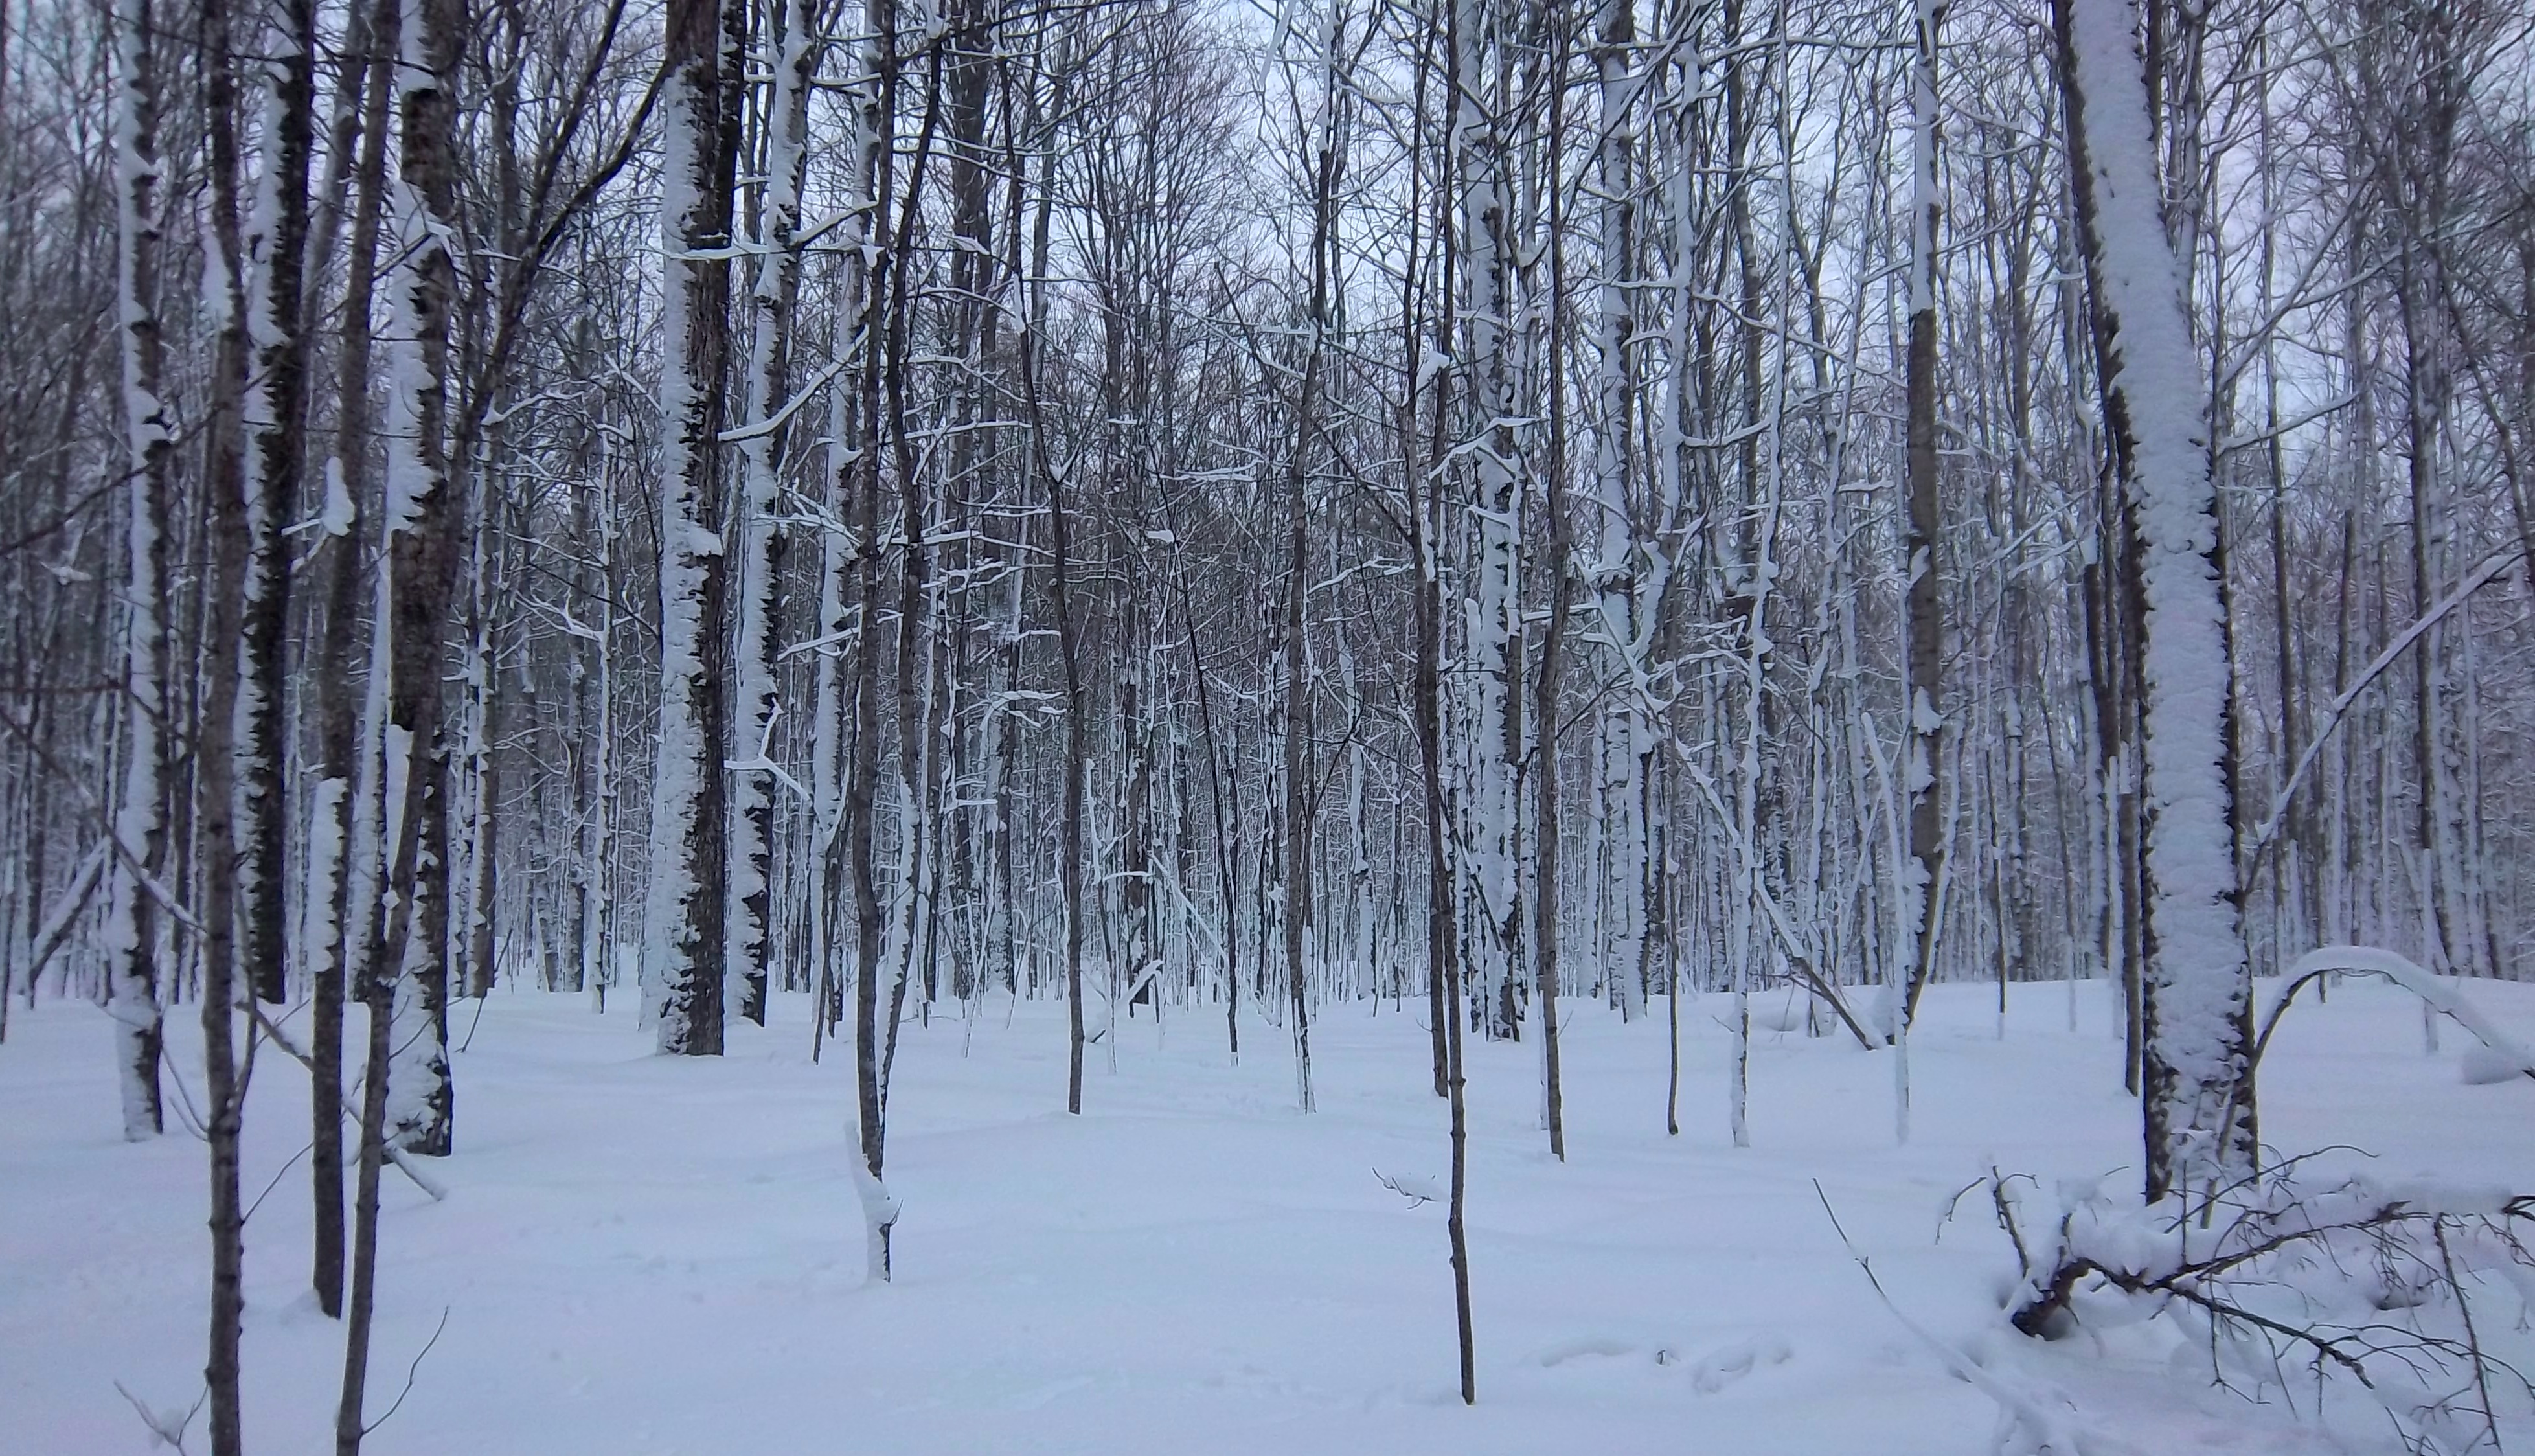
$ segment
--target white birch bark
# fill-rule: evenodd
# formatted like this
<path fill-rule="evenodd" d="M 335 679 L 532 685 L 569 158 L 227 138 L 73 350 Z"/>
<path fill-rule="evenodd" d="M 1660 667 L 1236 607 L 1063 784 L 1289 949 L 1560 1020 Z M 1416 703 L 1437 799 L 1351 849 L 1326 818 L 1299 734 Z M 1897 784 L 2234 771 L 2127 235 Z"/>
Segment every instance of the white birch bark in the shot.
<path fill-rule="evenodd" d="M 781 421 L 791 349 L 791 317 L 801 257 L 792 237 L 799 223 L 809 90 L 818 48 L 817 13 L 811 0 L 790 0 L 770 9 L 773 18 L 772 93 L 767 112 L 766 194 L 761 210 L 750 300 L 751 351 L 745 379 L 751 405 L 741 447 L 739 607 L 733 739 L 728 757 L 737 764 L 760 764 L 769 758 L 775 713 L 773 617 L 778 560 L 773 519 L 777 499 Z M 727 965 L 744 986 L 741 1009 L 763 1022 L 769 940 L 772 772 L 763 766 L 735 772 L 730 783 Z"/>
<path fill-rule="evenodd" d="M 383 523 L 389 551 L 382 567 L 373 688 L 381 712 L 383 920 L 372 972 L 396 977 L 386 1128 L 391 1140 L 413 1152 L 449 1151 L 451 1093 L 447 1048 L 447 904 L 431 902 L 425 857 L 448 849 L 426 820 L 445 812 L 446 767 L 440 756 L 442 637 L 456 566 L 455 513 L 447 453 L 447 351 L 455 288 L 456 170 L 448 63 L 457 37 L 441 30 L 451 18 L 431 4 L 415 4 L 402 14 L 396 77 L 401 150 L 389 183 L 390 226 L 398 242 L 391 295 Z"/>
<path fill-rule="evenodd" d="M 722 1041 L 725 901 L 720 663 L 726 541 L 720 527 L 718 442 L 726 339 L 728 197 L 720 126 L 725 43 L 721 4 L 713 0 L 674 0 L 666 14 L 669 76 L 663 88 L 664 143 L 660 222 L 665 271 L 659 396 L 662 418 L 658 585 L 661 623 L 659 743 L 653 777 L 643 945 L 645 995 L 658 1005 L 657 1041 L 662 1052 L 719 1056 Z"/>
<path fill-rule="evenodd" d="M 164 624 L 169 434 L 159 380 L 161 354 L 155 272 L 159 230 L 153 0 L 119 0 L 115 13 L 116 99 L 114 126 L 118 218 L 118 318 L 122 369 L 126 524 L 124 661 L 126 744 L 113 826 L 120 850 L 111 867 L 104 942 L 108 1010 L 114 1022 L 123 1135 L 134 1142 L 156 1136 L 164 1126 L 157 1073 L 162 1038 L 157 987 L 157 911 L 141 878 L 158 874 L 166 844 L 162 782 L 168 755 L 165 693 L 168 651 Z"/>
<path fill-rule="evenodd" d="M 1469 938 L 1481 965 L 1481 1016 L 1494 1034 L 1510 1034 L 1501 1012 L 1519 944 L 1515 762 L 1518 755 L 1519 705 L 1515 700 L 1519 629 L 1520 480 L 1515 420 L 1519 412 L 1510 324 L 1512 266 L 1507 254 L 1514 202 L 1501 118 L 1488 113 L 1485 96 L 1504 102 L 1484 73 L 1495 58 L 1492 10 L 1480 0 L 1458 0 L 1453 138 L 1458 172 L 1466 347 L 1464 370 L 1477 413 L 1477 436 L 1466 447 L 1470 487 L 1465 507 L 1473 535 L 1471 584 L 1462 604 L 1472 710 L 1468 716 L 1469 863 L 1482 931 Z"/>
<path fill-rule="evenodd" d="M 1601 746 L 1606 801 L 1611 808 L 1605 955 L 1625 1020 L 1643 1013 L 1647 893 L 1653 882 L 1641 872 L 1648 850 L 1645 758 L 1650 751 L 1645 655 L 1665 575 L 1638 546 L 1630 497 L 1633 383 L 1629 353 L 1634 334 L 1633 160 L 1628 123 L 1637 85 L 1629 72 L 1629 50 L 1635 39 L 1633 5 L 1627 0 L 1603 0 L 1601 45 L 1597 52 L 1600 150 L 1598 154 L 1600 270 L 1597 391 L 1600 397 L 1594 472 L 1601 526 L 1586 576 L 1600 585 L 1596 597 L 1600 632 L 1619 658 L 1631 690 L 1614 696 L 1603 717 Z"/>
<path fill-rule="evenodd" d="M 255 999 L 272 1003 L 285 1000 L 285 818 L 284 638 L 291 570 L 282 524 L 295 506 L 305 458 L 304 407 L 307 354 L 302 334 L 302 274 L 308 218 L 313 17 L 305 0 L 268 0 L 255 27 L 261 85 L 262 156 L 243 235 L 250 267 L 247 323 L 253 372 L 243 398 L 245 521 L 248 536 L 242 606 L 243 659 L 235 730 L 240 762 L 243 968 Z"/>

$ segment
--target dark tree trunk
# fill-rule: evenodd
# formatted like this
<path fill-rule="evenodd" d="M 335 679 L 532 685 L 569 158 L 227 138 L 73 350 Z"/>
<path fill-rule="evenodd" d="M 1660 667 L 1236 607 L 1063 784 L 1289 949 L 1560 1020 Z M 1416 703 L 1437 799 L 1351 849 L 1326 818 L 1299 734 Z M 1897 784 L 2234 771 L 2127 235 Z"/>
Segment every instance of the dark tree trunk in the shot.
<path fill-rule="evenodd" d="M 252 499 L 247 502 L 248 555 L 242 627 L 245 659 L 239 752 L 248 822 L 243 855 L 248 909 L 242 928 L 243 964 L 256 1000 L 273 1004 L 285 1001 L 286 913 L 284 840 L 290 801 L 283 782 L 286 665 L 283 638 L 289 604 L 289 547 L 281 532 L 297 509 L 305 462 L 308 345 L 303 320 L 304 260 L 309 227 L 308 177 L 312 145 L 315 27 L 314 0 L 276 0 L 277 32 L 258 39 L 280 47 L 263 63 L 270 68 L 265 153 L 256 212 L 272 232 L 261 240 L 262 273 L 253 291 L 256 391 L 249 407 Z"/>
<path fill-rule="evenodd" d="M 213 267 L 208 284 L 225 291 L 225 323 L 216 341 L 203 480 L 212 551 L 202 643 L 203 708 L 195 739 L 196 822 L 201 836 L 201 993 L 198 1006 L 204 1038 L 205 1128 L 210 1148 L 211 1308 L 207 1367 L 210 1441 L 214 1456 L 243 1456 L 241 1379 L 243 1215 L 240 1180 L 240 1138 L 247 1066 L 238 1056 L 234 1022 L 240 993 L 238 924 L 254 921 L 257 905 L 240 903 L 238 837 L 234 812 L 237 764 L 233 722 L 240 687 L 239 642 L 248 529 L 242 409 L 249 358 L 248 318 L 237 191 L 239 177 L 233 23 L 222 0 L 203 0 L 200 37 L 209 136 Z"/>

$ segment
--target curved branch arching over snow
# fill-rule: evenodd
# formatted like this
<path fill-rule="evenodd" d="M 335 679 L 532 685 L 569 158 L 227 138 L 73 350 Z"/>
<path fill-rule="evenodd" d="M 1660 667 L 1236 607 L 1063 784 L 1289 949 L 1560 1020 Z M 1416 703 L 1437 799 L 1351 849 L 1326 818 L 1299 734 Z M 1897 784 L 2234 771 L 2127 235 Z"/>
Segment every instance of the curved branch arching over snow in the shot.
<path fill-rule="evenodd" d="M 2334 944 L 2306 952 L 2288 969 L 2286 989 L 2262 1022 L 2252 1053 L 2257 1065 L 2276 1028 L 2301 989 L 2334 972 L 2377 976 L 2392 982 L 2420 998 L 2431 1009 L 2457 1022 L 2517 1073 L 2535 1079 L 2535 1053 L 2514 1040 L 2480 1012 L 2450 981 L 2444 980 L 2398 953 L 2375 947 Z"/>

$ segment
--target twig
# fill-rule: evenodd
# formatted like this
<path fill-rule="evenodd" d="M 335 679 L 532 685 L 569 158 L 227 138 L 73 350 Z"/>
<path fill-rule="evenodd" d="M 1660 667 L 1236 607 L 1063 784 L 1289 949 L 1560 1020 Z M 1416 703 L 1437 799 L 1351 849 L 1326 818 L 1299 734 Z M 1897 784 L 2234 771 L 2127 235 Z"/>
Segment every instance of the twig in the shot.
<path fill-rule="evenodd" d="M 113 1382 L 114 1387 L 133 1408 L 156 1439 L 175 1448 L 180 1456 L 185 1456 L 184 1435 L 194 1416 L 199 1413 L 209 1394 L 208 1384 L 194 1404 L 170 1430 L 164 1417 L 153 1413 L 118 1379 Z"/>
<path fill-rule="evenodd" d="M 2444 1230 L 2444 1221 L 2440 1219 L 2433 1222 L 2433 1232 L 2446 1281 L 2456 1293 L 2459 1313 L 2465 1330 L 2468 1349 L 2479 1354 L 2481 1343 L 2471 1312 L 2470 1300 L 2465 1297 L 2464 1286 L 2458 1275 Z M 2480 1398 L 2482 1416 L 2495 1452 L 2505 1451 L 2497 1426 L 2486 1361 L 2476 1358 L 2470 1362 L 2477 1393 Z"/>
<path fill-rule="evenodd" d="M 434 1347 L 448 1323 L 451 1306 L 445 1306 L 433 1333 L 417 1353 L 410 1364 L 404 1384 L 396 1400 L 377 1420 L 363 1426 L 361 1433 L 364 1438 L 382 1426 L 395 1415 L 413 1388 L 420 1365 Z"/>
<path fill-rule="evenodd" d="M 2036 1449 L 2079 1456 L 2087 1446 L 2117 1450 L 2128 1449 L 2091 1436 L 2083 1439 L 2030 1397 L 2017 1391 L 1966 1355 L 1905 1314 L 1883 1287 L 1867 1256 L 1858 1250 L 1840 1223 L 1818 1179 L 1812 1184 L 1836 1236 L 1886 1308 L 1902 1326 L 1935 1352 L 1951 1372 L 1987 1395 L 2033 1436 Z"/>
<path fill-rule="evenodd" d="M 1398 1179 L 1383 1173 L 1378 1169 L 1373 1169 L 1376 1179 L 1386 1188 L 1410 1200 L 1409 1205 L 1411 1209 L 1437 1200 L 1433 1193 L 1421 1191 L 1404 1186 Z"/>
<path fill-rule="evenodd" d="M 447 1188 L 416 1167 L 406 1153 L 394 1140 L 382 1133 L 381 1140 L 384 1153 L 406 1177 L 435 1201 L 445 1201 L 448 1195 Z M 255 1019 L 273 1043 L 314 1075 L 316 1070 L 312 1058 L 292 1044 L 260 1006 L 250 1002 L 249 1007 Z M 357 1127 L 362 1122 L 360 1113 L 339 1087 L 338 1102 L 345 1115 L 352 1118 Z M 374 1007 L 371 1014 L 379 1014 Z"/>
<path fill-rule="evenodd" d="M 489 989 L 486 995 L 475 997 L 476 1007 L 465 1036 L 457 1050 L 463 1054 L 470 1049 L 473 1036 L 480 1022 L 486 1003 L 489 1000 Z"/>
<path fill-rule="evenodd" d="M 174 1084 L 177 1094 L 176 1109 L 189 1133 L 199 1140 L 208 1140 L 208 1134 L 202 1118 L 184 1078 L 180 1067 L 162 1039 L 159 1056 L 160 1062 Z"/>
<path fill-rule="evenodd" d="M 250 1221 L 261 1204 L 278 1184 L 282 1177 L 302 1158 L 307 1156 L 313 1151 L 314 1145 L 313 1141 L 293 1154 L 275 1174 L 267 1185 L 248 1206 L 239 1221 L 242 1227 Z"/>

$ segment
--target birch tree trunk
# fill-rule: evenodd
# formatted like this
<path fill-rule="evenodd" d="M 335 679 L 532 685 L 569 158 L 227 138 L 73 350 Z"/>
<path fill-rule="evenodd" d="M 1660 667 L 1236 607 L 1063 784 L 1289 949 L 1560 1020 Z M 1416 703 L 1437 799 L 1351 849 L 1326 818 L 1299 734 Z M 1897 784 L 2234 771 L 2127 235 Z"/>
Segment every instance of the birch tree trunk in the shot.
<path fill-rule="evenodd" d="M 311 1003 L 311 1165 L 314 1223 L 312 1283 L 322 1310 L 332 1317 L 342 1314 L 345 1245 L 341 1084 L 346 987 L 369 918 L 352 919 L 359 901 L 347 897 L 354 816 L 359 712 L 351 662 L 361 581 L 372 443 L 372 310 L 385 174 L 391 76 L 383 42 L 398 27 L 394 0 L 380 7 L 357 5 L 346 43 L 357 58 L 359 148 L 340 336 L 336 454 L 329 463 L 323 523 L 329 538 L 323 622 L 310 668 L 317 696 L 316 773 L 309 831 L 306 954 Z"/>
<path fill-rule="evenodd" d="M 739 679 L 732 759 L 758 765 L 769 757 L 774 721 L 777 645 L 774 622 L 781 566 L 781 538 L 772 519 L 776 504 L 793 316 L 801 261 L 792 235 L 799 222 L 809 93 L 819 48 L 816 9 L 810 0 L 769 6 L 773 94 L 767 105 L 766 195 L 755 244 L 757 259 L 749 305 L 752 328 L 746 385 L 753 403 L 742 454 L 742 571 L 737 668 Z M 764 1025 L 771 914 L 772 772 L 753 765 L 730 780 L 730 921 L 726 961 L 741 981 L 740 1016 Z"/>
<path fill-rule="evenodd" d="M 158 1069 L 162 1047 L 158 954 L 158 909 L 143 877 L 159 878 L 166 862 L 167 830 L 163 781 L 169 757 L 167 581 L 171 434 L 160 393 L 163 350 L 158 313 L 159 181 L 155 49 L 157 34 L 152 0 L 120 0 L 115 13 L 119 325 L 122 361 L 126 532 L 124 664 L 126 743 L 114 825 L 121 852 L 111 865 L 105 941 L 108 1009 L 115 1023 L 123 1136 L 145 1141 L 164 1128 Z"/>
<path fill-rule="evenodd" d="M 1636 42 L 1635 6 L 1627 0 L 1603 0 L 1600 42 L 1596 55 L 1600 108 L 1596 179 L 1599 190 L 1599 410 L 1594 471 L 1602 523 L 1591 571 L 1601 631 L 1625 684 L 1603 715 L 1601 783 L 1615 817 L 1608 845 L 1609 867 L 1601 880 L 1611 908 L 1605 945 L 1624 1020 L 1643 1013 L 1651 967 L 1654 880 L 1647 872 L 1653 850 L 1648 767 L 1655 747 L 1648 728 L 1646 655 L 1665 584 L 1657 543 L 1641 543 L 1632 489 L 1636 473 L 1636 389 L 1630 354 L 1637 331 L 1636 174 L 1631 123 L 1642 82 L 1631 72 L 1630 53 Z"/>
<path fill-rule="evenodd" d="M 373 974 L 396 976 L 397 1056 L 391 1075 L 388 1135 L 410 1152 L 439 1155 L 451 1150 L 453 1100 L 447 1057 L 448 978 L 446 838 L 448 758 L 441 742 L 447 639 L 462 541 L 448 455 L 450 333 L 455 294 L 458 183 L 454 84 L 463 0 L 414 0 L 402 17 L 398 73 L 399 163 L 390 191 L 402 264 L 393 274 L 388 454 L 383 525 L 387 540 L 386 706 L 382 740 L 385 816 L 381 841 L 391 901 L 370 953 Z"/>
<path fill-rule="evenodd" d="M 1458 0 L 1454 16 L 1453 145 L 1460 204 L 1461 316 L 1467 334 L 1465 362 L 1479 436 L 1471 459 L 1468 513 L 1476 538 L 1464 623 L 1473 712 L 1470 728 L 1471 874 L 1481 924 L 1471 942 L 1482 954 L 1478 1010 L 1492 1036 L 1512 1035 L 1511 979 L 1521 938 L 1516 859 L 1518 841 L 1515 767 L 1521 758 L 1518 644 L 1519 452 L 1514 423 L 1519 411 L 1510 336 L 1512 194 L 1503 109 L 1510 104 L 1492 8 L 1478 0 Z M 1486 70 L 1493 60 L 1501 74 L 1492 82 Z"/>
<path fill-rule="evenodd" d="M 285 1001 L 286 911 L 284 842 L 289 804 L 283 778 L 285 664 L 283 634 L 289 607 L 289 550 L 281 530 L 297 508 L 304 467 L 308 347 L 303 327 L 304 257 L 309 227 L 308 176 L 312 150 L 315 25 L 313 0 L 265 0 L 271 11 L 256 30 L 267 76 L 263 99 L 263 157 L 245 237 L 252 269 L 249 325 L 255 375 L 246 402 L 247 541 L 239 747 L 247 822 L 242 873 L 249 887 L 242 944 L 243 964 L 256 1000 L 275 1004 Z"/>
<path fill-rule="evenodd" d="M 720 437 L 724 423 L 733 131 L 723 113 L 736 55 L 729 55 L 724 8 L 737 0 L 673 0 L 666 12 L 662 237 L 669 259 L 663 315 L 664 357 L 658 392 L 663 419 L 659 589 L 661 632 L 660 740 L 653 780 L 644 944 L 646 995 L 658 997 L 658 1048 L 675 1055 L 719 1056 L 722 1050 L 727 903 L 723 674 L 727 589 Z"/>

